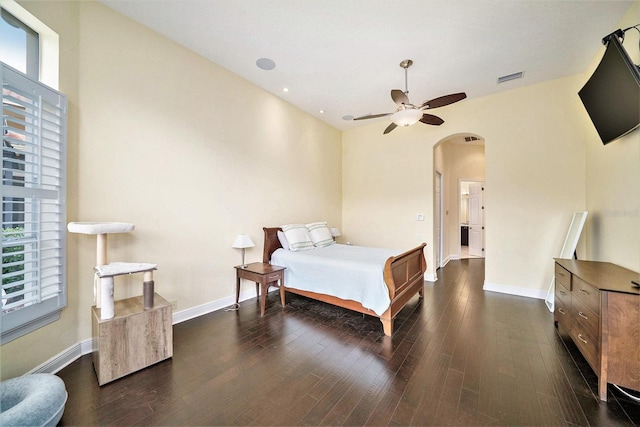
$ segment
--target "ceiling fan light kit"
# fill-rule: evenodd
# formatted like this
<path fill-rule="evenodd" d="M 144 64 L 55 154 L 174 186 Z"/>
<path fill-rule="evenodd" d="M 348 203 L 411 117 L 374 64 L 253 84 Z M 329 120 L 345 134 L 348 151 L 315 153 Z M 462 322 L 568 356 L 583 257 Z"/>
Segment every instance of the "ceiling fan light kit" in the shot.
<path fill-rule="evenodd" d="M 424 110 L 437 108 L 454 103 L 466 98 L 466 94 L 463 92 L 443 96 L 424 102 L 418 107 L 410 103 L 407 94 L 409 93 L 408 86 L 407 70 L 414 62 L 408 58 L 399 64 L 405 71 L 405 91 L 395 89 L 391 90 L 391 97 L 398 107 L 396 111 L 392 113 L 372 114 L 355 118 L 352 120 L 360 120 L 390 116 L 392 123 L 382 132 L 386 134 L 390 132 L 398 126 L 411 126 L 419 121 L 425 124 L 438 126 L 445 122 L 441 118 L 424 112 Z"/>
<path fill-rule="evenodd" d="M 391 117 L 392 122 L 399 126 L 409 126 L 419 121 L 423 117 L 423 112 L 417 109 L 413 108 L 406 108 L 395 112 Z"/>

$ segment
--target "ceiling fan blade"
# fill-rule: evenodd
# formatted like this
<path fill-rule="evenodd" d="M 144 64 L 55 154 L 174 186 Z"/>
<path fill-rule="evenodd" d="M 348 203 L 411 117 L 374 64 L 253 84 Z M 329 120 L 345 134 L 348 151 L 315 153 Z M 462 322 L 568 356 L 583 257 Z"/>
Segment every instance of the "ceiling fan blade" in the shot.
<path fill-rule="evenodd" d="M 444 120 L 437 116 L 425 113 L 421 119 L 419 121 L 426 124 L 439 126 L 440 125 L 444 123 Z"/>
<path fill-rule="evenodd" d="M 404 104 L 405 105 L 409 104 L 410 103 L 408 98 L 406 94 L 402 91 L 400 90 L 395 89 L 391 90 L 391 97 L 394 102 L 398 105 L 400 106 Z"/>
<path fill-rule="evenodd" d="M 394 113 L 382 113 L 380 114 L 367 115 L 363 116 L 354 118 L 353 120 L 360 120 L 376 118 L 388 116 Z"/>
<path fill-rule="evenodd" d="M 383 134 L 387 134 L 396 128 L 397 126 L 396 124 L 392 122 L 384 131 Z"/>
<path fill-rule="evenodd" d="M 428 108 L 431 109 L 440 107 L 448 105 L 457 102 L 466 98 L 466 93 L 462 92 L 463 93 L 457 93 L 443 96 L 432 99 L 433 100 L 425 101 L 420 107 L 420 109 L 424 109 Z"/>

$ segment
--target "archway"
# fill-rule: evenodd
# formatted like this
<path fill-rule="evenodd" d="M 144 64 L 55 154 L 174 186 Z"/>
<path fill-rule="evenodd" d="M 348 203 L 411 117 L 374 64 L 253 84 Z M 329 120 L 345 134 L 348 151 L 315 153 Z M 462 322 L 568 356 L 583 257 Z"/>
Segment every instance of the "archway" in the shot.
<path fill-rule="evenodd" d="M 463 251 L 464 233 L 469 231 L 466 223 L 469 219 L 468 208 L 464 203 L 461 190 L 465 182 L 482 182 L 481 189 L 484 195 L 485 168 L 484 139 L 480 135 L 469 133 L 459 133 L 442 138 L 434 147 L 433 159 L 434 187 L 433 196 L 434 216 L 434 245 L 436 265 L 436 270 L 452 260 L 471 256 L 467 250 Z M 473 256 L 484 256 L 484 248 L 485 234 L 484 221 L 485 205 L 482 201 L 481 206 L 477 206 L 483 214 L 479 225 L 480 229 L 475 229 L 473 236 L 475 244 L 479 244 L 480 253 Z M 467 237 L 467 247 L 469 241 Z"/>

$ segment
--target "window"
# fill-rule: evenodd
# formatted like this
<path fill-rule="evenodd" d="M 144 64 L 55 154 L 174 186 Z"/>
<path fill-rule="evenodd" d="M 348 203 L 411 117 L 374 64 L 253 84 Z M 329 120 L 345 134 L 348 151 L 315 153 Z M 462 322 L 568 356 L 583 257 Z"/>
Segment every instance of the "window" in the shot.
<path fill-rule="evenodd" d="M 2 83 L 2 132 L 3 148 L 2 171 L 2 309 L 1 344 L 7 342 L 58 319 L 60 310 L 66 306 L 66 208 L 65 204 L 66 186 L 66 97 L 41 83 L 2 63 L 0 67 L 0 79 Z"/>
<path fill-rule="evenodd" d="M 13 0 L 0 0 L 0 61 L 5 63 L 54 89 L 59 89 L 59 38 L 58 34 Z"/>
<path fill-rule="evenodd" d="M 36 80 L 39 80 L 39 34 L 26 25 L 5 9 L 1 7 L 0 12 L 0 40 L 2 40 L 0 51 L 0 61 L 6 63 Z"/>

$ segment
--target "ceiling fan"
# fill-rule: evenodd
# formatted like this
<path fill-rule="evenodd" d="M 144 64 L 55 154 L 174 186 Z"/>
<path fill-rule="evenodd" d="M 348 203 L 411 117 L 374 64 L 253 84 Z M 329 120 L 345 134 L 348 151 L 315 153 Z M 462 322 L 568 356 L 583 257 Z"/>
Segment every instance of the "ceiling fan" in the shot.
<path fill-rule="evenodd" d="M 440 125 L 445 122 L 440 117 L 426 113 L 423 111 L 448 105 L 457 102 L 466 98 L 466 93 L 462 92 L 439 97 L 424 102 L 418 106 L 411 104 L 408 98 L 407 70 L 414 62 L 410 59 L 406 59 L 399 64 L 405 71 L 405 91 L 395 89 L 391 90 L 391 98 L 398 106 L 395 112 L 369 115 L 354 118 L 353 120 L 360 120 L 391 116 L 392 123 L 387 127 L 383 133 L 386 134 L 392 131 L 398 126 L 409 126 L 419 121 L 425 124 L 434 125 Z"/>

